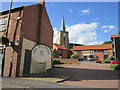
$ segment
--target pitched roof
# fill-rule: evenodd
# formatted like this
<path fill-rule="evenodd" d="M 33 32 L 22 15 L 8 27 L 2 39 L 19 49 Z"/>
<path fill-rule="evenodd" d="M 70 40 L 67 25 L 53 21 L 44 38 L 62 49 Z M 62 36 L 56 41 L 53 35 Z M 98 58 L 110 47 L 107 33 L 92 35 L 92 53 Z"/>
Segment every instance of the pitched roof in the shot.
<path fill-rule="evenodd" d="M 112 44 L 104 44 L 102 45 L 92 45 L 80 46 L 75 46 L 73 50 L 93 50 L 106 49 L 112 49 Z"/>
<path fill-rule="evenodd" d="M 70 49 L 58 44 L 52 44 L 55 45 L 57 48 L 65 50 L 69 50 L 70 52 Z"/>
<path fill-rule="evenodd" d="M 119 37 L 119 35 L 111 35 L 111 38 L 115 38 Z"/>
<path fill-rule="evenodd" d="M 22 10 L 24 7 L 34 6 L 37 5 L 42 5 L 39 3 L 35 4 L 26 6 L 22 6 L 14 8 L 11 9 L 11 13 L 15 13 L 14 12 Z M 9 13 L 9 10 L 4 10 L 6 11 L 0 11 L 0 16 L 5 15 Z"/>

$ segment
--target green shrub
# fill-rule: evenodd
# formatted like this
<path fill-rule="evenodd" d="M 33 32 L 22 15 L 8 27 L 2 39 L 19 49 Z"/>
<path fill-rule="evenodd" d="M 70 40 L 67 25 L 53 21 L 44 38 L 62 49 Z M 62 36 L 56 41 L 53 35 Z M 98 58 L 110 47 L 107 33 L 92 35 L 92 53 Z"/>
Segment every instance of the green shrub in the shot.
<path fill-rule="evenodd" d="M 115 60 L 115 57 L 114 56 L 110 56 L 111 61 L 112 60 Z"/>
<path fill-rule="evenodd" d="M 65 64 L 71 64 L 73 63 L 62 62 Z"/>
<path fill-rule="evenodd" d="M 104 63 L 110 63 L 112 61 L 110 59 L 106 59 L 105 61 L 104 59 Z"/>
<path fill-rule="evenodd" d="M 105 60 L 102 61 L 105 63 L 110 63 L 112 61 L 110 60 L 115 60 L 115 57 L 114 56 L 110 56 Z"/>
<path fill-rule="evenodd" d="M 56 64 L 71 64 L 73 63 L 64 62 L 60 62 L 60 60 L 56 59 L 52 59 L 53 63 L 53 65 Z"/>
<path fill-rule="evenodd" d="M 108 67 L 111 69 L 115 70 L 115 68 L 119 65 L 117 64 L 112 64 Z"/>
<path fill-rule="evenodd" d="M 53 63 L 53 65 L 56 64 L 63 64 L 63 63 L 56 59 L 52 59 Z"/>
<path fill-rule="evenodd" d="M 99 60 L 97 57 L 93 57 L 92 61 L 96 61 Z"/>
<path fill-rule="evenodd" d="M 73 58 L 77 56 L 76 54 L 73 54 L 69 57 Z"/>

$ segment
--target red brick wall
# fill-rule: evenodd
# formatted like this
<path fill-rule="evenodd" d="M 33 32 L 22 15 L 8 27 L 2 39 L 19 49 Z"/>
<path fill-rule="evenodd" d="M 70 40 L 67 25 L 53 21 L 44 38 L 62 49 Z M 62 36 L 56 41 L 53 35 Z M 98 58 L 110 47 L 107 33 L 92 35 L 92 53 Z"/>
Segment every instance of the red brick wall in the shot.
<path fill-rule="evenodd" d="M 109 55 L 113 55 L 113 50 L 108 50 Z"/>
<path fill-rule="evenodd" d="M 90 54 L 90 51 L 82 51 L 82 56 L 83 58 L 84 54 Z"/>
<path fill-rule="evenodd" d="M 58 49 L 53 43 L 53 47 L 52 51 L 53 53 L 55 58 L 59 58 L 59 54 Z"/>
<path fill-rule="evenodd" d="M 100 60 L 104 60 L 104 52 L 98 52 L 92 53 L 89 51 L 82 51 L 82 56 L 83 58 L 84 54 L 95 54 L 95 56 L 98 56 Z M 108 50 L 108 56 L 113 55 L 113 50 Z"/>
<path fill-rule="evenodd" d="M 62 58 L 66 58 L 70 57 L 71 54 L 72 56 L 72 51 L 64 50 L 60 49 L 62 50 Z M 52 50 L 55 55 L 54 54 L 55 58 L 59 58 L 59 51 L 57 50 L 59 50 L 54 44 L 53 46 L 53 50 Z"/>
<path fill-rule="evenodd" d="M 68 56 L 68 51 L 64 50 L 63 51 L 62 56 L 63 58 L 67 58 Z"/>
<path fill-rule="evenodd" d="M 49 18 L 47 14 L 46 10 L 44 6 L 42 8 L 42 6 L 38 4 L 36 5 L 29 6 L 24 8 L 23 23 L 24 23 L 22 28 L 24 31 L 24 35 L 23 33 L 24 38 L 37 42 L 40 44 L 45 44 L 52 48 L 53 46 L 53 30 L 51 24 L 49 20 Z"/>
<path fill-rule="evenodd" d="M 104 60 L 104 53 L 102 52 L 96 52 L 92 54 L 95 54 L 96 57 L 97 55 L 100 60 Z"/>
<path fill-rule="evenodd" d="M 21 43 L 20 44 L 18 47 L 14 47 L 8 46 L 10 47 L 6 47 L 5 54 L 5 60 L 4 67 L 3 76 L 13 76 L 13 77 L 17 76 L 19 69 L 18 67 L 19 63 L 18 62 L 20 61 L 21 51 Z M 8 35 L 7 35 L 10 41 L 17 41 L 17 40 L 21 42 L 20 36 L 22 23 L 22 20 L 17 20 L 18 17 L 22 17 L 23 13 L 21 9 L 20 11 L 15 12 L 11 14 L 11 17 L 8 31 Z M 11 66 L 11 70 L 10 68 Z"/>
<path fill-rule="evenodd" d="M 57 59 L 61 61 L 60 62 L 70 63 L 74 64 L 78 64 L 78 59 Z"/>
<path fill-rule="evenodd" d="M 53 32 L 52 27 L 49 20 L 47 13 L 45 9 L 45 7 L 44 6 L 42 11 L 42 6 L 39 4 L 35 4 L 37 5 L 27 6 L 22 9 L 24 10 L 20 10 L 15 12 L 11 14 L 11 19 L 8 33 L 8 37 L 11 41 L 15 40 L 14 41 L 18 40 L 20 41 L 20 45 L 17 47 L 11 48 L 13 47 L 7 47 L 6 49 L 5 56 L 5 60 L 3 76 L 9 76 L 9 75 L 13 77 L 15 77 L 19 75 L 20 62 L 21 58 L 22 42 L 23 38 L 25 38 L 32 41 L 48 45 L 50 47 L 52 47 L 53 43 Z M 20 15 L 21 16 L 21 20 L 17 21 L 17 19 Z M 11 64 L 12 61 L 12 66 Z M 10 69 L 11 66 L 11 71 Z M 44 19 L 41 19 L 42 18 Z"/>
<path fill-rule="evenodd" d="M 40 5 L 34 5 L 25 7 L 24 6 L 23 13 L 24 11 L 23 16 L 23 20 L 22 33 L 22 37 L 32 41 L 37 42 L 38 27 L 38 20 L 42 19 L 41 18 L 38 11 L 41 11 L 40 7 L 38 6 Z"/>
<path fill-rule="evenodd" d="M 43 7 L 42 12 L 42 18 L 41 25 L 40 38 L 40 42 L 45 44 L 52 48 L 53 46 L 53 31 L 49 18 L 45 7 Z"/>

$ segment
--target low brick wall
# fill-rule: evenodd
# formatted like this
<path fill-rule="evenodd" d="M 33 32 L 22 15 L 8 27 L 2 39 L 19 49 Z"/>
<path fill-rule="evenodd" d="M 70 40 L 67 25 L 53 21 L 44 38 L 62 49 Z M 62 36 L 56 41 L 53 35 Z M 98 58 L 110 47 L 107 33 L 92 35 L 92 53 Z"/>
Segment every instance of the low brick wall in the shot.
<path fill-rule="evenodd" d="M 57 60 L 60 60 L 60 62 L 70 63 L 74 64 L 78 64 L 78 59 L 61 59 L 57 58 Z"/>

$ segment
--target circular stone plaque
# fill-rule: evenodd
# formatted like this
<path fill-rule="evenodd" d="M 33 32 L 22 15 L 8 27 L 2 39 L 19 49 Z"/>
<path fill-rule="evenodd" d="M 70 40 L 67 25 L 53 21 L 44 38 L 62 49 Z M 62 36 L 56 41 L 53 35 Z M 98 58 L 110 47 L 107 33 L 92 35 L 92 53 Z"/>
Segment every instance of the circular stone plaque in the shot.
<path fill-rule="evenodd" d="M 52 53 L 50 48 L 48 46 L 44 45 L 39 45 L 35 46 L 32 50 L 32 59 L 37 62 L 41 63 L 46 62 L 50 60 L 51 60 L 51 53 Z"/>

